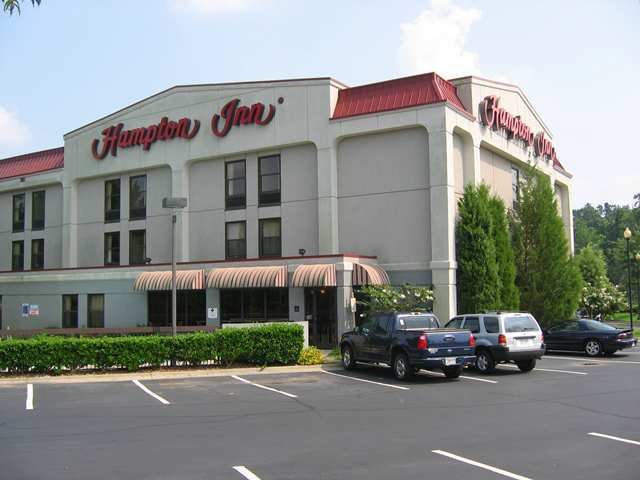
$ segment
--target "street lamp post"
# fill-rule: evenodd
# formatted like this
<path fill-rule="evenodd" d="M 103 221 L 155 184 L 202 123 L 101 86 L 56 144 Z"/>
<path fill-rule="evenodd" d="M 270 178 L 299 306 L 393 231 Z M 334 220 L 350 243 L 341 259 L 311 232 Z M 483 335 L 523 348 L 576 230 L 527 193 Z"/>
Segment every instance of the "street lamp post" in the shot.
<path fill-rule="evenodd" d="M 628 288 L 629 310 L 629 315 L 630 325 L 633 332 L 633 323 L 632 304 L 631 281 L 631 269 L 630 246 L 630 239 L 632 235 L 631 230 L 627 227 L 624 232 L 623 235 L 626 242 L 627 259 L 628 281 Z"/>
<path fill-rule="evenodd" d="M 637 282 L 637 295 L 639 307 L 639 311 L 638 314 L 640 317 L 640 252 L 635 254 L 635 258 L 636 262 Z M 631 320 L 631 324 L 630 326 L 633 333 L 633 323 Z"/>
<path fill-rule="evenodd" d="M 171 235 L 171 255 L 172 275 L 171 279 L 172 291 L 172 299 L 171 303 L 172 307 L 172 336 L 176 336 L 177 332 L 177 308 L 176 267 L 175 244 L 175 229 L 177 218 L 176 210 L 182 209 L 187 206 L 187 198 L 179 197 L 165 197 L 162 202 L 162 207 L 171 210 L 171 220 L 172 224 Z"/>

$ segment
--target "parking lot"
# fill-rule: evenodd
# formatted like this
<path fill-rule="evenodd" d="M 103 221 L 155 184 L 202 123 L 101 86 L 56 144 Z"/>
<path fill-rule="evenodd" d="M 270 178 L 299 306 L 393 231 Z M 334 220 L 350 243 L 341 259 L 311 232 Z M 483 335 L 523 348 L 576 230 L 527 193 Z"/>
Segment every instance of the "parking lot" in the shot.
<path fill-rule="evenodd" d="M 154 380 L 69 383 L 0 383 L 0 459 L 3 479 L 262 479 L 321 479 L 472 478 L 476 480 L 503 478 L 526 479 L 640 479 L 640 351 L 636 349 L 610 358 L 591 359 L 578 355 L 546 355 L 534 371 L 526 375 L 509 366 L 500 366 L 495 374 L 484 376 L 468 369 L 459 380 L 448 380 L 440 375 L 422 372 L 412 383 L 397 383 L 388 368 L 364 366 L 348 373 L 335 366 L 326 366 L 324 371 Z"/>

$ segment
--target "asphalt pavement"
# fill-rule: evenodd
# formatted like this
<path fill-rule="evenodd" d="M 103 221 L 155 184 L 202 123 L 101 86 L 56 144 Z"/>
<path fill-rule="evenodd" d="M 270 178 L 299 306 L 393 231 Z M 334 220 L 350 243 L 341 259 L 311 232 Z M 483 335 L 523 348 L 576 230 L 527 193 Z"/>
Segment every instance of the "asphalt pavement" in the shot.
<path fill-rule="evenodd" d="M 640 478 L 640 350 L 594 360 L 578 355 L 547 355 L 533 372 L 524 375 L 515 368 L 502 365 L 495 374 L 481 375 L 473 370 L 464 371 L 463 378 L 451 381 L 437 374 L 421 373 L 412 383 L 397 382 L 387 367 L 361 366 L 351 373 L 329 365 L 325 371 L 262 375 L 254 374 L 215 377 L 84 383 L 0 383 L 0 479 L 219 479 L 223 480 L 344 479 L 531 479 L 597 479 L 636 480 Z"/>

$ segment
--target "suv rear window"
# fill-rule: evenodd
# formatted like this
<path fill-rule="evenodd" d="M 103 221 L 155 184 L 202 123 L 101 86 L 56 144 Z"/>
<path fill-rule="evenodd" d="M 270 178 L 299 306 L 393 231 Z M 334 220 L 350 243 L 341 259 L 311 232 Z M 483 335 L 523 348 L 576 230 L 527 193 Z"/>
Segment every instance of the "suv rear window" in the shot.
<path fill-rule="evenodd" d="M 399 329 L 403 330 L 410 329 L 418 329 L 422 328 L 426 329 L 439 328 L 440 326 L 437 321 L 436 317 L 429 315 L 405 315 L 398 317 L 398 321 Z"/>
<path fill-rule="evenodd" d="M 536 322 L 531 316 L 525 315 L 519 316 L 509 316 L 504 319 L 505 332 L 509 333 L 518 332 L 534 331 L 538 331 L 539 328 Z"/>

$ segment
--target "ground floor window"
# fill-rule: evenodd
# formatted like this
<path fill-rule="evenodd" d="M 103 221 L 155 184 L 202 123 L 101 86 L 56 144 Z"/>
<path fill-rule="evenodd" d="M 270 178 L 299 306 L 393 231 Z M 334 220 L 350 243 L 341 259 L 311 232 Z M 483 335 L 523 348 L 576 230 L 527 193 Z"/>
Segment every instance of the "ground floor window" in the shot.
<path fill-rule="evenodd" d="M 88 294 L 87 311 L 87 327 L 92 328 L 104 328 L 104 310 L 105 312 L 104 294 Z"/>
<path fill-rule="evenodd" d="M 257 288 L 255 289 L 224 289 L 220 290 L 220 295 L 221 317 L 223 323 L 253 323 L 271 321 L 288 321 L 289 313 L 288 288 L 271 288 L 261 289 Z"/>
<path fill-rule="evenodd" d="M 71 295 L 62 295 L 62 328 L 78 328 L 78 294 L 73 294 Z"/>
<path fill-rule="evenodd" d="M 204 290 L 177 290 L 177 304 L 176 321 L 178 326 L 202 326 L 206 325 L 206 294 Z M 147 295 L 148 303 L 148 326 L 171 326 L 171 291 L 149 291 Z"/>

